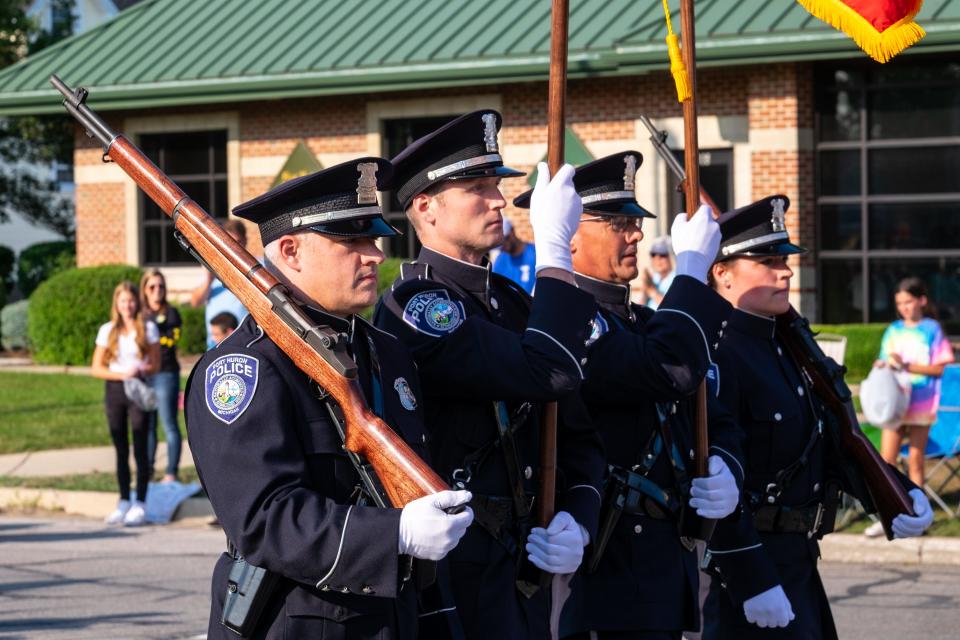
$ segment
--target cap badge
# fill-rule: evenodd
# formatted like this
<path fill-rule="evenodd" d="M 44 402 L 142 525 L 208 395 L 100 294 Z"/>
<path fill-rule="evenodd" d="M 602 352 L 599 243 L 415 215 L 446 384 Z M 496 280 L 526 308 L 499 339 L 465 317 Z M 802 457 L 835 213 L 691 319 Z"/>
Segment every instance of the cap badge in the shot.
<path fill-rule="evenodd" d="M 784 208 L 786 204 L 785 200 L 781 198 L 776 198 L 771 201 L 772 211 L 771 224 L 773 232 L 780 232 L 785 231 L 785 212 Z"/>
<path fill-rule="evenodd" d="M 484 124 L 484 139 L 486 147 L 486 151 L 489 153 L 498 153 L 498 147 L 496 121 L 496 116 L 492 113 L 486 113 L 481 116 Z"/>
<path fill-rule="evenodd" d="M 636 165 L 636 157 L 633 155 L 626 155 L 624 158 L 625 167 L 624 176 L 624 190 L 631 191 L 635 189 L 635 176 L 637 168 Z"/>
<path fill-rule="evenodd" d="M 357 164 L 357 169 L 360 174 L 356 191 L 358 195 L 358 204 L 377 204 L 376 189 L 377 185 L 376 180 L 376 174 L 378 167 L 376 163 L 365 162 Z"/>

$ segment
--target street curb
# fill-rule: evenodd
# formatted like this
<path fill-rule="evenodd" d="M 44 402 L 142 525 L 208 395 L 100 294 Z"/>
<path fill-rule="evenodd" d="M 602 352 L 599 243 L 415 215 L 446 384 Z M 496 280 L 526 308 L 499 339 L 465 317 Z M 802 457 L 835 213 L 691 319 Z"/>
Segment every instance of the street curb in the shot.
<path fill-rule="evenodd" d="M 887 540 L 883 537 L 870 539 L 862 534 L 838 534 L 827 535 L 820 543 L 821 556 L 824 561 L 846 563 L 940 565 L 960 565 L 960 538 L 924 536 L 918 538 Z"/>
<path fill-rule="evenodd" d="M 71 491 L 52 489 L 44 489 L 0 487 L 0 508 L 22 511 L 42 510 L 62 512 L 68 514 L 103 519 L 116 508 L 118 498 L 116 493 L 91 491 Z M 209 501 L 206 497 L 196 497 L 188 499 L 179 505 L 173 517 L 173 521 L 200 518 L 209 520 L 214 514 Z"/>

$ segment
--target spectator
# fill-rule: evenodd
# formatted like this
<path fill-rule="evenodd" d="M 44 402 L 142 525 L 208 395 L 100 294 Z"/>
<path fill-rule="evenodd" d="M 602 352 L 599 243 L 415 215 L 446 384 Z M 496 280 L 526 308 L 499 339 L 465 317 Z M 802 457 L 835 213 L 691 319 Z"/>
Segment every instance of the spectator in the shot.
<path fill-rule="evenodd" d="M 675 272 L 670 255 L 671 245 L 669 236 L 662 236 L 655 239 L 650 250 L 650 266 L 652 270 L 644 269 L 642 276 L 640 302 L 655 311 L 675 278 Z"/>
<path fill-rule="evenodd" d="M 520 285 L 528 294 L 532 294 L 535 281 L 534 269 L 536 257 L 534 245 L 524 242 L 517 236 L 512 224 L 508 219 L 504 217 L 503 222 L 504 239 L 493 265 L 493 272 L 505 276 Z"/>
<path fill-rule="evenodd" d="M 198 307 L 205 304 L 205 321 L 207 329 L 207 350 L 211 349 L 217 344 L 211 335 L 210 322 L 213 317 L 221 312 L 226 311 L 234 315 L 238 320 L 242 320 L 247 314 L 247 310 L 233 293 L 228 290 L 219 278 L 214 277 L 213 273 L 208 271 L 205 276 L 204 282 L 191 292 L 191 306 Z M 235 219 L 229 219 L 223 223 L 223 227 L 233 239 L 245 247 L 247 243 L 246 228 L 242 221 Z"/>
<path fill-rule="evenodd" d="M 228 312 L 221 312 L 210 320 L 210 333 L 217 346 L 225 339 L 231 335 L 238 326 L 238 321 L 235 315 Z"/>
<path fill-rule="evenodd" d="M 97 334 L 91 374 L 105 380 L 105 409 L 110 433 L 116 452 L 116 461 L 120 498 L 116 510 L 105 519 L 108 524 L 139 525 L 145 523 L 145 503 L 150 475 L 147 445 L 148 418 L 146 412 L 126 396 L 123 380 L 152 375 L 158 370 L 160 361 L 159 334 L 157 327 L 153 322 L 145 321 L 141 312 L 136 285 L 124 280 L 114 290 L 110 321 L 101 326 Z M 127 432 L 128 416 L 133 435 L 134 455 L 137 467 L 137 500 L 131 503 L 130 492 L 129 446 Z"/>
<path fill-rule="evenodd" d="M 173 482 L 177 480 L 181 448 L 181 436 L 177 419 L 180 381 L 180 368 L 177 356 L 177 344 L 180 340 L 182 323 L 178 310 L 167 302 L 165 278 L 162 273 L 154 268 L 146 271 L 141 279 L 140 285 L 141 303 L 145 320 L 156 324 L 160 338 L 160 360 L 159 371 L 151 378 L 151 385 L 157 395 L 158 411 L 148 413 L 148 445 L 149 467 L 153 471 L 157 444 L 157 420 L 162 421 L 165 432 L 167 447 L 167 463 L 163 482 Z"/>
<path fill-rule="evenodd" d="M 888 463 L 895 464 L 904 436 L 909 440 L 908 464 L 910 480 L 923 487 L 925 452 L 930 427 L 934 422 L 939 402 L 941 378 L 945 365 L 954 361 L 952 349 L 938 322 L 929 316 L 927 309 L 929 302 L 925 285 L 919 278 L 906 278 L 898 284 L 894 298 L 899 319 L 887 328 L 882 339 L 880 353 L 874 366 L 888 366 L 902 373 L 904 385 L 910 387 L 910 403 L 899 429 L 882 431 L 881 455 Z M 883 535 L 882 523 L 877 522 L 864 531 L 870 537 Z"/>

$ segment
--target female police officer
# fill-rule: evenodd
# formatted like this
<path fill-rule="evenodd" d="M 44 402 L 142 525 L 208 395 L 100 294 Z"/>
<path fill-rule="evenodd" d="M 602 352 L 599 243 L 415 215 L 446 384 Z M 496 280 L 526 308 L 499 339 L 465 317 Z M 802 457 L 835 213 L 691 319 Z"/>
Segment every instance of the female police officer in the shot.
<path fill-rule="evenodd" d="M 705 640 L 764 638 L 836 639 L 837 634 L 816 565 L 819 554 L 817 540 L 832 529 L 835 502 L 838 496 L 837 459 L 823 435 L 824 407 L 811 392 L 811 388 L 775 334 L 775 316 L 788 311 L 791 270 L 786 264 L 787 256 L 806 251 L 790 242 L 783 218 L 790 201 L 777 194 L 720 217 L 722 238 L 719 256 L 710 273 L 716 290 L 737 308 L 730 316 L 716 355 L 717 372 L 708 378 L 712 390 L 745 430 L 746 473 L 743 510 L 719 522 L 706 554 L 714 576 L 704 610 L 704 636 Z M 897 537 L 919 536 L 932 520 L 932 512 L 924 493 L 901 476 L 901 480 L 910 490 L 916 516 L 899 515 L 892 523 Z"/>

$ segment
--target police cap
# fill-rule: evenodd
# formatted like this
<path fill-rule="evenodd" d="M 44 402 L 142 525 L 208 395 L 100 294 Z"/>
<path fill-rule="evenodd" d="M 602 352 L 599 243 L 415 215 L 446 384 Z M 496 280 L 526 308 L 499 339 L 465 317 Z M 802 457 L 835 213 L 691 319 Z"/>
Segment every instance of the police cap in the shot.
<path fill-rule="evenodd" d="M 392 165 L 382 158 L 364 157 L 337 165 L 314 173 L 287 181 L 264 194 L 233 208 L 234 215 L 258 223 L 263 245 L 267 244 L 283 235 L 307 229 L 324 234 L 345 237 L 381 237 L 398 235 L 398 231 L 384 219 L 376 194 L 392 175 Z"/>
<path fill-rule="evenodd" d="M 720 226 L 722 239 L 717 261 L 723 261 L 744 256 L 772 256 L 805 253 L 807 249 L 791 243 L 785 224 L 785 213 L 789 207 L 789 199 L 783 195 L 774 195 L 723 214 L 717 220 Z"/>
<path fill-rule="evenodd" d="M 574 178 L 574 185 L 581 198 L 584 210 L 602 216 L 624 216 L 644 218 L 655 218 L 656 216 L 641 206 L 636 200 L 635 187 L 635 174 L 643 159 L 641 153 L 634 151 L 625 151 L 598 159 L 577 168 Z M 513 199 L 514 205 L 523 208 L 529 208 L 532 189 Z"/>
<path fill-rule="evenodd" d="M 523 172 L 504 166 L 499 150 L 497 135 L 502 123 L 501 115 L 497 111 L 488 109 L 473 112 L 459 117 L 412 143 L 390 161 L 394 166 L 394 178 L 391 184 L 401 205 L 406 208 L 413 198 L 433 185 L 446 180 L 486 177 L 505 177 L 524 176 Z"/>

